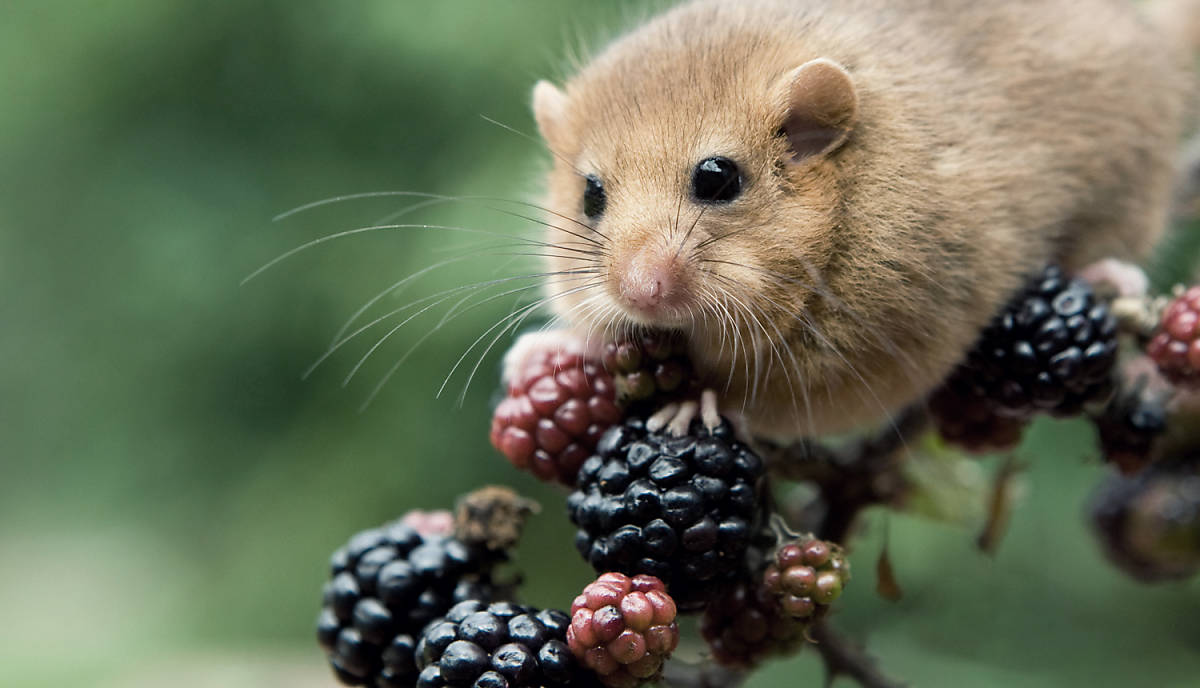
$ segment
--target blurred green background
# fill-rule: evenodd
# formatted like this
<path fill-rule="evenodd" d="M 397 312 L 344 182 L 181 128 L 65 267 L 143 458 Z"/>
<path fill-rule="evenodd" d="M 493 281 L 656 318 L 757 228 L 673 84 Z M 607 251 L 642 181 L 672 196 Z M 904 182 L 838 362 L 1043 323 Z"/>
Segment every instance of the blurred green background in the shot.
<path fill-rule="evenodd" d="M 358 305 L 401 277 L 491 240 L 437 229 L 370 232 L 323 243 L 238 286 L 252 270 L 301 242 L 379 221 L 412 200 L 380 197 L 329 205 L 274 223 L 281 210 L 340 194 L 392 189 L 529 199 L 546 156 L 537 144 L 481 119 L 481 115 L 533 133 L 526 98 L 536 77 L 562 75 L 571 48 L 620 27 L 645 7 L 635 2 L 351 2 L 120 0 L 98 3 L 10 0 L 0 7 L 0 540 L 0 686 L 333 686 L 311 634 L 327 555 L 351 533 L 417 507 L 447 507 L 458 493 L 485 482 L 507 482 L 544 503 L 519 554 L 533 604 L 565 606 L 590 575 L 573 551 L 561 494 L 511 470 L 485 439 L 500 342 L 458 405 L 467 378 L 460 369 L 438 399 L 441 382 L 476 336 L 511 309 L 518 295 L 499 298 L 448 322 L 413 353 L 365 412 L 358 409 L 393 363 L 436 326 L 451 301 L 395 333 L 343 389 L 342 380 L 383 330 L 374 331 L 335 354 L 306 381 L 300 377 Z M 1032 466 L 1008 537 L 991 559 L 973 549 L 974 530 L 903 515 L 872 515 L 852 557 L 857 576 L 837 621 L 879 655 L 888 671 L 919 686 L 1200 686 L 1200 597 L 1195 583 L 1143 588 L 1104 564 L 1081 516 L 1088 491 L 1102 476 L 1088 427 L 1048 422 L 1036 427 L 1021 454 Z M 530 272 L 529 263 L 490 257 L 448 265 L 377 305 L 375 314 L 465 283 Z M 532 224 L 473 203 L 429 207 L 402 220 L 483 229 L 512 237 Z M 819 662 L 811 652 L 755 676 L 750 686 L 822 686 Z M 891 604 L 873 595 L 874 564 L 886 532 L 905 599 Z"/>

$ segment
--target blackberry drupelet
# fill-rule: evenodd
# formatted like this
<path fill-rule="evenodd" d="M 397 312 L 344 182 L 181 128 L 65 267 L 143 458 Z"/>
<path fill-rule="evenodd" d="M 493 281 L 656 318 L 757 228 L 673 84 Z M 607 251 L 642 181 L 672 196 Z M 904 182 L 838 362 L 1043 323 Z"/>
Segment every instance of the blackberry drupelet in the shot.
<path fill-rule="evenodd" d="M 642 575 L 630 577 L 617 573 L 605 573 L 586 587 L 573 602 L 567 640 L 571 653 L 595 673 L 605 688 L 632 688 L 655 679 L 661 674 L 663 663 L 678 646 L 679 631 L 676 621 L 677 608 L 662 582 L 655 577 Z"/>
<path fill-rule="evenodd" d="M 489 570 L 503 555 L 467 545 L 449 536 L 419 533 L 411 524 L 399 521 L 355 534 L 331 559 L 332 579 L 325 585 L 323 605 L 317 624 L 317 636 L 339 681 L 347 685 L 367 685 L 379 688 L 411 688 L 418 676 L 414 655 L 416 639 L 424 626 L 464 599 L 487 599 L 492 594 Z"/>
<path fill-rule="evenodd" d="M 1167 431 L 1167 411 L 1163 400 L 1147 390 L 1145 385 L 1138 385 L 1132 389 L 1120 392 L 1094 421 L 1105 461 L 1114 465 L 1124 474 L 1131 475 L 1142 469 L 1153 460 L 1156 440 Z"/>
<path fill-rule="evenodd" d="M 576 547 L 598 572 L 616 571 L 632 575 L 645 574 L 660 578 L 683 611 L 699 610 L 715 590 L 743 568 L 746 549 L 760 520 L 764 474 L 762 459 L 733 437 L 732 427 L 725 421 L 711 433 L 696 419 L 688 436 L 678 437 L 648 431 L 642 418 L 632 418 L 608 431 L 597 446 L 597 454 L 589 458 L 580 470 L 577 488 L 568 499 L 569 516 L 577 528 Z"/>
<path fill-rule="evenodd" d="M 565 641 L 570 620 L 564 612 L 553 610 L 540 611 L 506 602 L 487 604 L 474 599 L 456 604 L 444 617 L 429 624 L 421 634 L 416 653 L 421 671 L 415 685 L 419 688 L 465 687 L 492 688 L 525 688 L 593 685 L 595 679 L 576 662 Z"/>
<path fill-rule="evenodd" d="M 613 379 L 599 363 L 575 353 L 545 350 L 535 354 L 509 383 L 507 397 L 495 408 L 490 433 L 491 443 L 517 468 L 528 470 L 540 479 L 573 486 L 580 465 L 594 449 L 604 431 L 621 420 L 622 415 L 615 403 Z"/>
<path fill-rule="evenodd" d="M 1111 390 L 1111 377 L 1117 353 L 1117 324 L 1107 304 L 1096 299 L 1087 283 L 1068 278 L 1059 266 L 1051 265 L 1042 271 L 987 327 L 968 356 L 962 371 L 980 396 L 993 400 L 999 412 L 1006 415 L 1026 417 L 1040 411 L 1062 416 L 1078 414 L 1087 403 L 1105 400 Z"/>
<path fill-rule="evenodd" d="M 989 399 L 976 392 L 971 383 L 960 371 L 952 376 L 929 397 L 928 405 L 931 417 L 938 433 L 943 439 L 972 453 L 984 453 L 1006 451 L 1020 444 L 1028 420 L 999 414 L 995 404 Z"/>
<path fill-rule="evenodd" d="M 1200 387 L 1200 286 L 1192 286 L 1168 305 L 1163 315 L 1159 329 L 1147 346 L 1146 351 L 1167 378 L 1177 385 L 1193 388 Z"/>
<path fill-rule="evenodd" d="M 839 598 L 849 578 L 849 566 L 840 546 L 808 536 L 784 544 L 778 548 L 763 577 L 763 586 L 777 597 L 784 612 L 796 620 L 807 621 L 819 619 L 827 613 L 832 603 Z"/>
<path fill-rule="evenodd" d="M 778 598 L 764 587 L 761 580 L 746 579 L 737 581 L 734 585 L 723 590 L 706 608 L 700 624 L 700 632 L 707 644 L 714 660 L 721 665 L 732 668 L 751 669 L 775 654 L 784 654 L 795 648 L 803 639 L 804 626 L 785 614 Z"/>
<path fill-rule="evenodd" d="M 1189 455 L 1160 460 L 1133 476 L 1113 475 L 1101 485 L 1092 499 L 1091 510 L 1092 525 L 1110 560 L 1119 568 L 1134 578 L 1144 582 L 1156 582 L 1185 579 L 1200 573 L 1200 452 L 1194 451 Z"/>
<path fill-rule="evenodd" d="M 604 367 L 614 376 L 617 403 L 629 407 L 650 407 L 694 390 L 695 380 L 685 341 L 680 333 L 667 331 L 642 331 L 606 344 L 603 354 Z"/>

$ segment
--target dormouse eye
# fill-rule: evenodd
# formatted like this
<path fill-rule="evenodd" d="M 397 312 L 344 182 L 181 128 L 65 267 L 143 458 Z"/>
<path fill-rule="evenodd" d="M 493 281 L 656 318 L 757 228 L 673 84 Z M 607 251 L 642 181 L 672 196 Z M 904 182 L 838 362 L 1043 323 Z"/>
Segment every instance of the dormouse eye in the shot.
<path fill-rule="evenodd" d="M 586 183 L 583 198 L 583 205 L 584 213 L 588 218 L 595 219 L 599 217 L 605 210 L 607 200 L 605 190 L 601 181 L 595 175 L 590 175 L 586 177 Z"/>
<path fill-rule="evenodd" d="M 694 170 L 692 178 L 692 194 L 696 200 L 707 203 L 723 203 L 730 202 L 740 194 L 742 182 L 740 171 L 736 163 L 724 157 L 712 157 L 699 162 Z"/>

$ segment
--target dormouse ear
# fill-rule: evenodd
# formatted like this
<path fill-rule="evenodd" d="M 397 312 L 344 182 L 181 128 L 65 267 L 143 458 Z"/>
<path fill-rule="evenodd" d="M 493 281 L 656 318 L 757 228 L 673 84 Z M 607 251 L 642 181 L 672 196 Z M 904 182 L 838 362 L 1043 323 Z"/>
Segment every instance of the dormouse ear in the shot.
<path fill-rule="evenodd" d="M 799 162 L 810 157 L 828 154 L 843 145 L 857 120 L 858 99 L 851 77 L 842 66 L 826 58 L 819 58 L 808 62 L 786 74 L 781 81 L 783 101 L 787 109 L 781 132 L 788 138 L 792 154 L 791 162 Z"/>
<path fill-rule="evenodd" d="M 559 148 L 564 135 L 567 96 L 563 91 L 548 81 L 540 79 L 533 89 L 532 106 L 536 122 L 543 138 L 551 148 Z"/>

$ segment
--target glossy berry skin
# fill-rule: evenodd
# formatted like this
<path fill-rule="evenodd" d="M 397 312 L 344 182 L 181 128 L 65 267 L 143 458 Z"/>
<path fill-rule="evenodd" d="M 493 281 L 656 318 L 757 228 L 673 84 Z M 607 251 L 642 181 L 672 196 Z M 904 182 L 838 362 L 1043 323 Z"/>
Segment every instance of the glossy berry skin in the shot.
<path fill-rule="evenodd" d="M 416 651 L 420 674 L 416 682 L 417 688 L 467 687 L 492 688 L 528 688 L 590 685 L 595 679 L 576 662 L 566 643 L 570 618 L 562 611 L 548 610 L 540 611 L 506 602 L 487 604 L 474 599 L 456 604 L 444 617 L 429 624 L 422 633 Z"/>
<path fill-rule="evenodd" d="M 1011 301 L 983 332 L 958 373 L 972 382 L 977 395 L 993 400 L 999 413 L 1024 418 L 1039 412 L 1068 416 L 1079 413 L 1087 403 L 1105 401 L 1111 392 L 1111 379 L 1117 353 L 1117 324 L 1106 303 L 1097 300 L 1086 282 L 1069 280 L 1060 268 L 1052 265 L 1048 267 Z"/>
<path fill-rule="evenodd" d="M 416 640 L 424 626 L 462 600 L 488 598 L 492 593 L 489 571 L 499 555 L 465 545 L 452 537 L 418 532 L 410 522 L 426 523 L 426 513 L 419 518 L 405 519 L 356 534 L 331 557 L 331 580 L 325 585 L 322 609 L 317 622 L 317 641 L 323 647 L 336 677 L 345 685 L 369 685 L 378 688 L 410 688 L 418 678 L 415 657 Z"/>
<path fill-rule="evenodd" d="M 585 588 L 572 604 L 570 626 L 567 632 L 567 641 L 573 655 L 596 674 L 606 688 L 632 688 L 660 676 L 663 663 L 677 647 L 679 636 L 676 605 L 660 579 L 643 575 L 630 577 L 617 573 L 605 573 Z"/>
<path fill-rule="evenodd" d="M 978 393 L 962 374 L 955 374 L 930 396 L 928 403 L 929 411 L 938 434 L 947 442 L 972 453 L 980 454 L 1010 450 L 1020 444 L 1028 420 L 1000 414 L 992 400 Z"/>
<path fill-rule="evenodd" d="M 1164 313 L 1159 329 L 1147 346 L 1146 352 L 1157 364 L 1165 377 L 1175 384 L 1193 389 L 1200 388 L 1200 286 L 1193 286 L 1169 304 Z"/>
<path fill-rule="evenodd" d="M 808 622 L 822 617 L 840 596 L 849 578 L 849 566 L 839 545 L 808 537 L 787 543 L 777 548 L 774 557 L 763 575 L 763 586 L 777 597 L 784 613 L 794 619 Z"/>
<path fill-rule="evenodd" d="M 507 396 L 494 411 L 490 434 L 491 443 L 516 467 L 531 472 L 540 479 L 573 487 L 579 467 L 594 449 L 603 432 L 621 420 L 622 414 L 616 405 L 613 380 L 600 364 L 578 354 L 558 351 L 541 351 L 530 358 L 523 367 L 509 382 Z"/>
<path fill-rule="evenodd" d="M 1093 497 L 1091 507 L 1092 525 L 1110 561 L 1130 576 L 1143 582 L 1156 582 L 1186 579 L 1200 573 L 1200 451 L 1193 450 L 1190 455 L 1155 462 L 1133 476 L 1114 475 L 1102 484 Z"/>
<path fill-rule="evenodd" d="M 637 410 L 645 409 L 658 410 L 653 407 L 694 390 L 696 382 L 694 370 L 690 362 L 685 341 L 679 333 L 662 331 L 644 331 L 633 333 L 606 344 L 603 351 L 603 365 L 614 378 L 617 404 Z"/>
<path fill-rule="evenodd" d="M 761 459 L 734 438 L 727 422 L 711 433 L 695 420 L 689 436 L 677 437 L 647 431 L 641 418 L 632 418 L 606 433 L 593 456 L 581 467 L 578 486 L 568 499 L 568 513 L 577 527 L 576 547 L 598 572 L 615 571 L 631 575 L 646 574 L 662 579 L 682 611 L 699 610 L 718 588 L 744 568 L 745 553 L 760 518 L 764 471 Z"/>
<path fill-rule="evenodd" d="M 766 589 L 760 578 L 755 580 L 740 580 L 724 590 L 706 607 L 701 622 L 700 631 L 714 660 L 723 666 L 749 670 L 775 654 L 786 654 L 795 649 L 803 639 L 803 626 L 784 613 L 778 597 Z"/>
<path fill-rule="evenodd" d="M 1131 475 L 1141 470 L 1154 459 L 1155 441 L 1167 431 L 1167 411 L 1162 401 L 1143 389 L 1132 389 L 1117 395 L 1101 414 L 1094 419 L 1104 460 L 1116 466 L 1124 475 Z"/>

